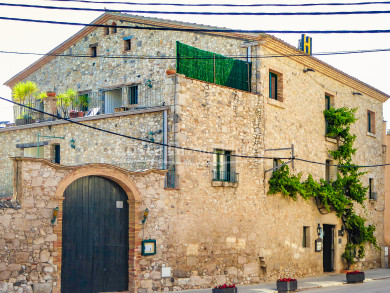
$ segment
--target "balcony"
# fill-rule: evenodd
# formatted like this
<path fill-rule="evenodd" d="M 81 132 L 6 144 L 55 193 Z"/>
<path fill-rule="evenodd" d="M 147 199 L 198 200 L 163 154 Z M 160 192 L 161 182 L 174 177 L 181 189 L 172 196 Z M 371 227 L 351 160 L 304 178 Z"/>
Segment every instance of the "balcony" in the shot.
<path fill-rule="evenodd" d="M 163 80 L 153 81 L 148 81 L 143 83 L 113 88 L 102 89 L 97 91 L 80 91 L 75 98 L 70 99 L 62 94 L 58 94 L 57 96 L 53 93 L 42 100 L 36 100 L 25 103 L 26 106 L 43 111 L 56 116 L 64 118 L 73 118 L 99 115 L 132 110 L 137 109 L 143 109 L 164 106 L 168 104 L 163 95 Z M 20 106 L 14 106 L 15 126 L 58 120 L 58 118 L 48 115 Z"/>

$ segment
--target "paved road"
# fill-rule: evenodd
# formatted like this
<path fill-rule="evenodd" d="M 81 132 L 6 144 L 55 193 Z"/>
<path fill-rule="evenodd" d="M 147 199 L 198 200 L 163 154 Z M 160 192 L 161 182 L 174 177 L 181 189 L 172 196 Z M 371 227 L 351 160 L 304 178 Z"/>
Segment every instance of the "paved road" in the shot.
<path fill-rule="evenodd" d="M 390 279 L 384 279 L 382 280 L 376 280 L 368 282 L 357 284 L 348 284 L 335 287 L 321 288 L 308 289 L 300 290 L 299 291 L 307 293 L 334 293 L 338 292 L 347 293 L 361 293 L 365 292 L 370 293 L 390 293 Z"/>

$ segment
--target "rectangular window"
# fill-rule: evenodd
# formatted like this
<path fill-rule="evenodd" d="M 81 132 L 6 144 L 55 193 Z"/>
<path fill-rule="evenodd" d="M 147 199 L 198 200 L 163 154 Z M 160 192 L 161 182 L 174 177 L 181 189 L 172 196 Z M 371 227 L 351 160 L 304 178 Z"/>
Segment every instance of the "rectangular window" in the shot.
<path fill-rule="evenodd" d="M 97 57 L 97 46 L 98 45 L 94 44 L 89 46 L 90 50 L 90 57 L 95 58 L 93 57 Z"/>
<path fill-rule="evenodd" d="M 104 35 L 109 35 L 109 27 L 107 26 L 108 27 L 104 27 Z"/>
<path fill-rule="evenodd" d="M 54 163 L 60 164 L 60 145 L 55 145 L 54 148 Z"/>
<path fill-rule="evenodd" d="M 279 159 L 273 159 L 273 169 L 274 167 L 273 171 L 274 173 L 277 169 L 276 168 L 281 165 L 281 160 Z"/>
<path fill-rule="evenodd" d="M 231 170 L 233 170 L 232 165 L 231 155 L 231 151 L 226 150 L 216 149 L 215 151 L 214 149 L 213 160 L 213 181 L 218 181 L 237 182 L 236 173 Z"/>
<path fill-rule="evenodd" d="M 325 173 L 325 181 L 329 183 L 337 179 L 337 166 L 330 166 L 332 165 L 336 165 L 336 163 L 334 161 L 330 160 L 326 160 Z"/>
<path fill-rule="evenodd" d="M 370 133 L 375 134 L 375 112 L 368 110 L 367 113 L 367 131 Z"/>
<path fill-rule="evenodd" d="M 126 51 L 130 51 L 131 49 L 131 39 L 127 39 L 129 40 L 124 40 L 124 50 Z"/>
<path fill-rule="evenodd" d="M 128 103 L 129 105 L 133 105 L 138 104 L 138 85 L 132 85 L 134 86 L 129 86 L 127 90 L 128 96 Z"/>
<path fill-rule="evenodd" d="M 325 110 L 329 110 L 330 108 L 334 107 L 333 104 L 333 96 L 329 95 L 330 94 L 325 94 Z M 329 123 L 325 117 L 325 135 L 328 135 L 329 131 Z"/>
<path fill-rule="evenodd" d="M 269 88 L 269 98 L 277 100 L 278 98 L 278 94 L 277 96 L 278 90 L 278 77 L 276 73 L 270 72 L 269 75 L 269 83 L 270 81 Z"/>
<path fill-rule="evenodd" d="M 374 188 L 374 180 L 373 178 L 369 178 L 369 199 L 377 200 L 377 194 L 373 191 L 375 191 Z"/>
<path fill-rule="evenodd" d="M 306 248 L 310 247 L 310 227 L 308 226 L 303 226 L 303 232 L 302 245 L 305 249 Z"/>

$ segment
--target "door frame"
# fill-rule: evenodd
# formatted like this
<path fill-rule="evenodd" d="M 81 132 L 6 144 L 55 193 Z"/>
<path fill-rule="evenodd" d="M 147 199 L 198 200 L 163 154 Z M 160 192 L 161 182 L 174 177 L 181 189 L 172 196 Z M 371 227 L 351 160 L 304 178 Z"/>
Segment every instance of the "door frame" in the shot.
<path fill-rule="evenodd" d="M 91 164 L 74 167 L 71 167 L 72 171 L 59 182 L 54 199 L 58 201 L 58 209 L 57 224 L 54 228 L 54 232 L 57 236 L 57 240 L 54 244 L 54 249 L 58 252 L 53 262 L 58 267 L 59 281 L 55 292 L 61 292 L 61 282 L 62 250 L 62 226 L 64 191 L 71 183 L 80 178 L 88 176 L 98 176 L 107 178 L 117 183 L 125 192 L 128 198 L 129 210 L 129 261 L 128 265 L 129 279 L 128 290 L 133 293 L 137 292 L 139 285 L 137 278 L 140 274 L 140 269 L 139 262 L 141 257 L 141 253 L 139 247 L 141 240 L 139 236 L 142 226 L 139 220 L 142 213 L 139 208 L 141 204 L 141 197 L 139 192 L 129 175 L 134 173 L 112 165 L 100 164 Z"/>
<path fill-rule="evenodd" d="M 324 235 L 323 244 L 323 271 L 326 272 L 334 272 L 335 270 L 335 247 L 336 249 L 335 242 L 335 237 L 336 225 L 330 224 L 323 224 Z M 329 254 L 330 260 L 330 264 L 331 270 L 327 271 L 325 271 L 324 263 L 325 253 L 325 229 L 330 230 L 331 232 L 331 238 L 330 236 L 331 241 L 329 243 L 330 247 L 330 256 Z M 326 229 L 325 227 L 326 225 Z"/>

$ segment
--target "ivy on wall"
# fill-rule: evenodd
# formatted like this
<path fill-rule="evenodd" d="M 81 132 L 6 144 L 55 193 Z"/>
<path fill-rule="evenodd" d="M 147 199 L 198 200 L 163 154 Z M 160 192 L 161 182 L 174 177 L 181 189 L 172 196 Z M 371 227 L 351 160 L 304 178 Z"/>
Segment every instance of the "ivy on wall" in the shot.
<path fill-rule="evenodd" d="M 352 158 L 356 151 L 353 145 L 357 135 L 350 134 L 350 126 L 357 120 L 354 115 L 357 109 L 349 109 L 344 107 L 337 109 L 331 108 L 323 112 L 327 122 L 327 136 L 337 140 L 337 149 L 329 152 L 338 163 L 337 179 L 326 181 L 322 179 L 319 181 L 315 181 L 310 173 L 306 180 L 302 180 L 302 173 L 295 175 L 290 173 L 288 165 L 286 165 L 275 171 L 269 181 L 269 194 L 281 193 L 296 200 L 298 195 L 306 200 L 313 198 L 329 212 L 334 211 L 341 220 L 347 232 L 347 242 L 343 256 L 349 270 L 350 265 L 355 263 L 355 256 L 361 258 L 365 256 L 365 244 L 370 243 L 379 249 L 374 233 L 375 229 L 374 225 L 365 226 L 366 219 L 356 214 L 354 207 L 354 202 L 364 207 L 364 202 L 368 187 L 364 187 L 360 179 L 363 174 L 356 165 L 352 164 Z"/>

